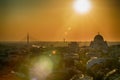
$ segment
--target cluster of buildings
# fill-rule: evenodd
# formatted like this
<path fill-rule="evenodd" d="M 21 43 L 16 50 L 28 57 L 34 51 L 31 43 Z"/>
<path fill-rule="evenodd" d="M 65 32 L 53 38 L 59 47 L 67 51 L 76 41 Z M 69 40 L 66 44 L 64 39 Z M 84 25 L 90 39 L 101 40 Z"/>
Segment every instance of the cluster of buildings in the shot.
<path fill-rule="evenodd" d="M 98 33 L 94 38 L 93 41 L 90 42 L 89 45 L 85 46 L 80 46 L 79 42 L 74 42 L 76 41 L 70 42 L 32 42 L 29 41 L 29 37 L 27 34 L 27 45 L 26 43 L 21 45 L 22 44 L 15 44 L 11 46 L 13 47 L 7 47 L 7 49 L 1 50 L 0 50 L 3 54 L 2 54 L 0 54 L 1 61 L 2 59 L 4 53 L 5 59 L 4 57 L 3 61 L 6 59 L 12 66 L 14 61 L 18 66 L 18 62 L 19 60 L 19 64 L 24 64 L 20 61 L 22 60 L 26 66 L 26 62 L 32 63 L 30 61 L 35 58 L 39 58 L 40 55 L 48 56 L 56 65 L 54 72 L 56 73 L 52 75 L 57 75 L 55 74 L 61 72 L 69 78 L 64 78 L 67 79 L 75 80 L 74 77 L 70 77 L 77 75 L 75 76 L 79 77 L 78 74 L 80 75 L 84 75 L 84 77 L 80 77 L 80 80 L 85 80 L 86 76 L 87 78 L 87 80 L 93 80 L 91 79 L 98 80 L 104 80 L 102 79 L 97 79 L 101 77 L 101 78 L 114 68 L 118 69 L 119 68 L 115 66 L 118 66 L 120 61 L 120 47 L 119 45 L 115 45 L 109 46 L 107 42 L 104 39 L 102 35 Z M 110 63 L 112 66 L 113 67 L 109 67 Z M 104 70 L 105 68 L 107 70 Z M 94 72 L 95 70 L 96 72 L 96 73 Z M 27 68 L 29 68 L 28 66 Z M 114 61 L 116 62 L 113 62 Z M 105 65 L 106 64 L 108 65 Z M 104 69 L 103 68 L 104 66 Z M 88 71 L 90 72 L 87 72 Z M 94 78 L 91 78 L 92 77 Z"/>

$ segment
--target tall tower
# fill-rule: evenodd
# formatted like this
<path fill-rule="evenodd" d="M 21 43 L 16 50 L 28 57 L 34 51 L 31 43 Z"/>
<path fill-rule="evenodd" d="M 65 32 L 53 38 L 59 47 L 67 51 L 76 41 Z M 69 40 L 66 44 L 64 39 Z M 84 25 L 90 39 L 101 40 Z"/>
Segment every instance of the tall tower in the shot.
<path fill-rule="evenodd" d="M 27 33 L 27 46 L 29 46 L 29 33 Z"/>
<path fill-rule="evenodd" d="M 31 52 L 30 51 L 30 37 L 28 32 L 27 34 L 27 38 L 26 36 L 27 42 L 27 53 Z"/>
<path fill-rule="evenodd" d="M 64 37 L 63 40 L 64 44 L 66 41 L 66 39 Z"/>

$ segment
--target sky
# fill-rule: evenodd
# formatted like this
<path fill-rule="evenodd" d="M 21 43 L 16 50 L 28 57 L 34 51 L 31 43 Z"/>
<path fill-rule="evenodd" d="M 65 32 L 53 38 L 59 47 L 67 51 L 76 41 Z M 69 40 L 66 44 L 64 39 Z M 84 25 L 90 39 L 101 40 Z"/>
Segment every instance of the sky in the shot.
<path fill-rule="evenodd" d="M 106 41 L 120 41 L 120 0 L 89 0 L 92 6 L 90 11 L 84 14 L 76 13 L 73 7 L 73 2 L 74 4 L 75 0 L 0 0 L 0 41 L 18 41 L 25 40 L 27 33 L 29 33 L 31 40 L 48 41 L 62 41 L 64 38 L 69 41 L 89 41 L 93 40 L 94 36 L 98 34 L 98 32 L 103 36 Z"/>

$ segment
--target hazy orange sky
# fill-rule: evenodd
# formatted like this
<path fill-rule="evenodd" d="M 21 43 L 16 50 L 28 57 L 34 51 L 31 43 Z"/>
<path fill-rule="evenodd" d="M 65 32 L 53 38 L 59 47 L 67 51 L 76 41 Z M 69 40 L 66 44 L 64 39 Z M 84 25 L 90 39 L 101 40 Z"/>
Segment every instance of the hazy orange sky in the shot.
<path fill-rule="evenodd" d="M 48 41 L 50 40 L 51 41 L 63 40 L 63 38 L 66 38 L 66 40 L 88 41 L 89 41 L 93 40 L 94 36 L 99 32 L 102 34 L 106 41 L 120 41 L 120 0 L 89 0 L 91 3 L 92 7 L 90 11 L 88 13 L 84 14 L 80 14 L 74 11 L 73 6 L 73 4 L 75 0 L 0 0 L 0 40 L 4 41 L 9 40 L 15 40 L 20 41 L 24 39 L 28 32 L 30 33 L 31 39 L 43 41 L 43 40 Z"/>

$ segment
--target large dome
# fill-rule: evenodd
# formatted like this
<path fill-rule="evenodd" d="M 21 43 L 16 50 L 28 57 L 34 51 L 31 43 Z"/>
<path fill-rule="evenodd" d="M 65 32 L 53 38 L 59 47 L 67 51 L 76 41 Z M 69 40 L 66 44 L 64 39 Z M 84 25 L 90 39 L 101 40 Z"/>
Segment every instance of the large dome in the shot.
<path fill-rule="evenodd" d="M 99 34 L 95 36 L 94 41 L 98 40 L 97 41 L 99 40 L 104 41 L 103 36 Z"/>
<path fill-rule="evenodd" d="M 94 39 L 95 40 L 90 43 L 90 47 L 96 49 L 101 50 L 102 49 L 103 50 L 108 48 L 107 42 L 105 41 L 104 40 L 103 36 L 98 33 L 94 38 Z"/>

